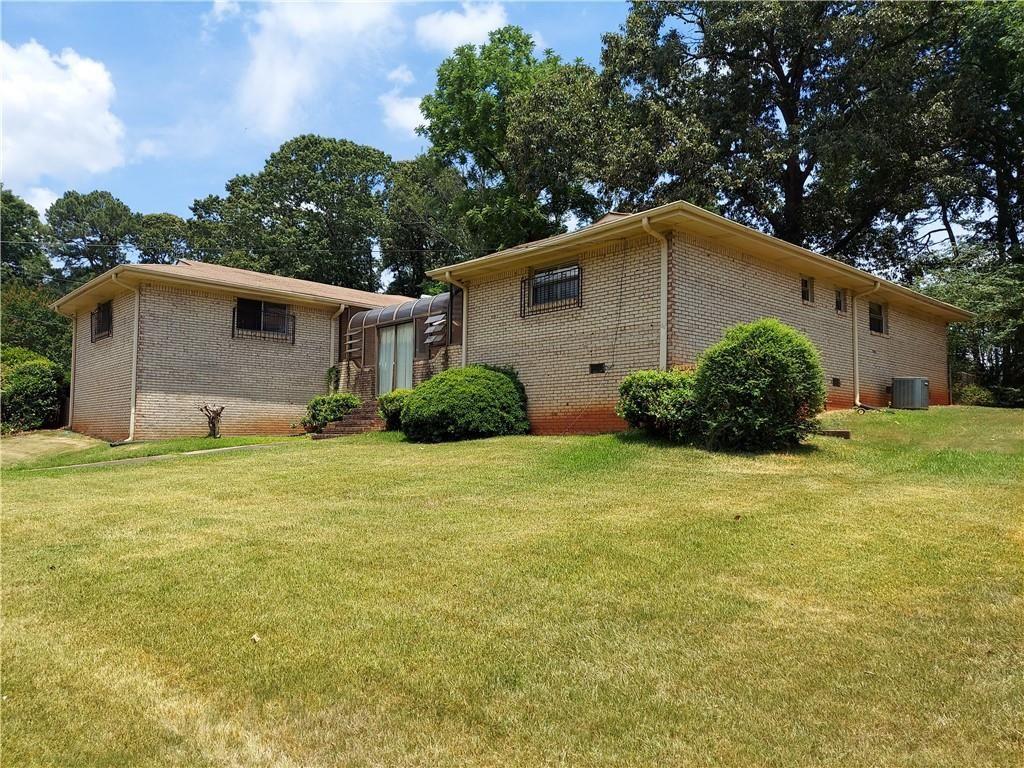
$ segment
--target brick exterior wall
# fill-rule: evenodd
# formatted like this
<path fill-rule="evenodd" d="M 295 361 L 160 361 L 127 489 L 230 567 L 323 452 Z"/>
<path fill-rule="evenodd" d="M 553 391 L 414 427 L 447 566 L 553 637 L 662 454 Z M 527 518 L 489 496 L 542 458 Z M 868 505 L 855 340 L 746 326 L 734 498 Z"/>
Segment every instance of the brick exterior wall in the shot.
<path fill-rule="evenodd" d="M 673 233 L 670 252 L 670 312 L 669 363 L 676 365 L 691 365 L 705 348 L 719 340 L 726 327 L 764 317 L 775 317 L 807 334 L 822 354 L 829 408 L 847 408 L 853 406 L 852 307 L 845 314 L 836 313 L 834 295 L 836 284 L 818 276 L 814 281 L 815 304 L 805 304 L 801 299 L 800 273 L 682 233 Z M 857 319 L 859 330 L 861 401 L 882 407 L 890 402 L 886 389 L 893 377 L 922 376 L 929 378 L 931 404 L 948 404 L 946 324 L 894 305 L 888 306 L 888 336 L 873 335 L 868 329 L 868 297 L 857 299 Z M 840 387 L 833 386 L 832 378 L 840 379 Z"/>
<path fill-rule="evenodd" d="M 511 366 L 518 372 L 527 390 L 528 413 L 533 431 L 538 434 L 589 433 L 622 430 L 626 424 L 613 413 L 620 382 L 630 371 L 657 367 L 659 315 L 658 296 L 660 249 L 650 237 L 603 245 L 571 259 L 581 264 L 582 305 L 520 318 L 520 285 L 529 270 L 522 268 L 474 281 L 468 285 L 467 362 Z M 605 363 L 606 373 L 589 373 L 591 363 Z"/>
<path fill-rule="evenodd" d="M 620 380 L 631 371 L 658 366 L 659 290 L 659 244 L 651 237 L 604 245 L 565 261 L 578 261 L 582 269 L 582 306 L 521 318 L 519 309 L 520 281 L 529 271 L 524 268 L 478 279 L 468 285 L 468 362 L 511 366 L 519 372 L 527 391 L 532 431 L 540 434 L 609 432 L 625 427 L 614 413 Z M 806 333 L 822 353 L 830 408 L 849 407 L 853 404 L 851 311 L 836 313 L 833 283 L 816 277 L 814 305 L 801 302 L 800 273 L 678 232 L 670 235 L 668 356 L 670 365 L 689 365 L 732 324 L 774 316 Z M 928 376 L 932 405 L 948 403 L 945 323 L 894 305 L 888 308 L 889 335 L 882 337 L 868 332 L 868 299 L 859 299 L 861 401 L 879 406 L 888 404 L 887 387 L 894 376 Z M 589 374 L 590 363 L 607 365 L 605 374 Z"/>
<path fill-rule="evenodd" d="M 112 299 L 112 313 L 111 336 L 92 342 L 90 332 L 90 314 L 87 310 L 78 314 L 74 322 L 74 384 L 71 423 L 72 430 L 114 442 L 127 439 L 129 432 L 132 353 L 135 307 L 135 293 L 128 291 Z"/>
<path fill-rule="evenodd" d="M 197 409 L 204 402 L 225 406 L 221 427 L 223 435 L 290 434 L 304 414 L 309 398 L 327 391 L 325 377 L 330 364 L 332 337 L 336 331 L 330 320 L 332 310 L 291 305 L 289 311 L 295 314 L 295 343 L 255 338 L 231 338 L 233 295 L 157 284 L 141 286 L 142 296 L 135 438 L 144 439 L 206 435 L 207 420 Z"/>

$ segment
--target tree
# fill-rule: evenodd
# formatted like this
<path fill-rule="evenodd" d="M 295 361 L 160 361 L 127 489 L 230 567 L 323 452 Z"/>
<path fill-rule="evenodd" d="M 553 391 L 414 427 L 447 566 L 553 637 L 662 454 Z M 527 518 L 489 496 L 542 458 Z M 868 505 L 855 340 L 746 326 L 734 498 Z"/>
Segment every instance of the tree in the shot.
<path fill-rule="evenodd" d="M 391 169 L 386 197 L 386 218 L 381 244 L 381 264 L 393 277 L 386 291 L 400 295 L 415 296 L 440 290 L 440 285 L 426 278 L 427 270 L 476 254 L 480 246 L 471 233 L 461 209 L 466 200 L 466 185 L 459 173 L 428 155 L 421 155 L 413 160 L 396 162 Z"/>
<path fill-rule="evenodd" d="M 373 249 L 383 226 L 383 195 L 390 158 L 378 150 L 345 140 L 306 135 L 289 140 L 270 156 L 259 174 L 236 176 L 228 182 L 225 196 L 212 196 L 196 201 L 192 207 L 194 218 L 189 224 L 189 246 L 199 258 L 260 271 L 370 290 L 379 288 L 379 275 Z"/>
<path fill-rule="evenodd" d="M 763 3 L 635 2 L 622 32 L 604 36 L 604 76 L 642 106 L 665 118 L 651 124 L 660 161 L 649 169 L 647 181 L 658 201 L 677 196 L 677 190 L 709 183 L 717 193 L 719 210 L 733 219 L 844 260 L 901 274 L 926 210 L 926 189 L 949 128 L 940 106 L 948 47 L 946 22 L 951 10 L 938 4 L 850 3 Z M 683 126 L 696 119 L 703 127 L 686 131 L 682 151 L 672 151 L 673 132 L 661 129 L 669 117 Z M 713 150 L 709 159 L 702 154 L 705 140 Z"/>
<path fill-rule="evenodd" d="M 136 251 L 140 262 L 145 263 L 171 263 L 190 256 L 188 237 L 188 225 L 183 219 L 171 213 L 158 213 L 154 214 L 138 214 L 135 231 L 129 240 Z"/>
<path fill-rule="evenodd" d="M 54 255 L 63 261 L 65 274 L 72 279 L 82 280 L 92 277 L 117 265 L 127 262 L 136 232 L 137 219 L 127 205 L 106 191 L 95 191 L 85 194 L 69 191 L 51 205 L 46 214 L 54 238 Z"/>
<path fill-rule="evenodd" d="M 431 141 L 434 156 L 460 171 L 466 181 L 468 202 L 464 207 L 468 224 L 491 251 L 559 232 L 564 219 L 580 198 L 562 187 L 548 188 L 543 184 L 562 180 L 557 176 L 540 177 L 515 162 L 525 155 L 509 153 L 509 130 L 522 97 L 536 87 L 544 78 L 565 65 L 549 50 L 540 60 L 535 56 L 533 39 L 519 27 L 508 26 L 491 32 L 486 45 L 462 45 L 438 67 L 436 89 L 422 99 L 421 110 L 427 123 L 418 130 Z M 593 206 L 587 201 L 582 212 L 589 216 Z"/>
<path fill-rule="evenodd" d="M 40 283 L 51 274 L 53 270 L 45 250 L 47 243 L 47 231 L 35 208 L 6 188 L 0 191 L 0 219 L 2 231 L 0 282 L 20 281 L 32 285 Z"/>
<path fill-rule="evenodd" d="M 0 321 L 5 346 L 23 347 L 52 360 L 66 370 L 70 369 L 71 347 L 71 321 L 52 310 L 49 305 L 63 293 L 49 285 L 28 285 L 21 281 L 5 281 L 0 288 Z"/>

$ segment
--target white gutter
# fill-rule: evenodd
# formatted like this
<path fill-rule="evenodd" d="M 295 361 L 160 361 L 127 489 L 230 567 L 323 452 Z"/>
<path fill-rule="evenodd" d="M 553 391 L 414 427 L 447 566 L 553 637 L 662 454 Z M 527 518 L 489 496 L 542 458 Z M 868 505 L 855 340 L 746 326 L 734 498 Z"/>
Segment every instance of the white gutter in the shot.
<path fill-rule="evenodd" d="M 141 293 L 138 287 L 131 288 L 118 280 L 118 274 L 111 274 L 111 279 L 114 284 L 133 291 L 135 299 L 134 321 L 132 343 L 132 359 L 130 393 L 130 406 L 129 433 L 126 442 L 132 442 L 134 439 L 136 416 L 137 388 L 137 369 L 139 337 Z"/>
<path fill-rule="evenodd" d="M 875 280 L 872 288 L 859 294 L 851 294 L 852 339 L 853 349 L 853 372 L 854 394 L 854 403 L 855 407 L 862 407 L 860 396 L 859 348 L 859 344 L 857 314 L 857 299 L 868 296 L 874 293 L 880 289 L 881 285 L 880 281 Z"/>
<path fill-rule="evenodd" d="M 668 243 L 667 238 L 652 228 L 648 216 L 644 216 L 641 222 L 644 230 L 651 236 L 660 242 L 661 249 L 660 254 L 660 302 L 659 325 L 659 368 L 666 371 L 668 367 Z"/>
<path fill-rule="evenodd" d="M 348 304 L 341 304 L 338 309 L 332 316 L 330 320 L 330 330 L 331 334 L 329 367 L 335 367 L 340 361 L 340 349 L 336 349 L 336 344 L 340 344 L 341 333 L 337 326 L 337 321 L 340 316 L 347 308 Z M 340 375 L 339 373 L 338 381 L 340 386 Z"/>
<path fill-rule="evenodd" d="M 451 276 L 450 270 L 445 270 L 445 281 L 457 287 L 461 290 L 463 295 L 462 304 L 462 313 L 461 366 L 463 367 L 467 366 L 468 335 L 467 319 L 468 315 L 468 309 L 467 294 L 465 285 L 454 280 Z"/>

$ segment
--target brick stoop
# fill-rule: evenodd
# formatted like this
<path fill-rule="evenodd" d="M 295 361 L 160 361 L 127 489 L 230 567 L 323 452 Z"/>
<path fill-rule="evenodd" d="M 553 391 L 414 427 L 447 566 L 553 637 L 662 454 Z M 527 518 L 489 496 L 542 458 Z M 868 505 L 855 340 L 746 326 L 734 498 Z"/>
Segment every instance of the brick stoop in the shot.
<path fill-rule="evenodd" d="M 376 413 L 377 406 L 376 401 L 371 401 L 370 406 L 364 405 L 337 421 L 329 422 L 324 428 L 322 432 L 313 434 L 312 439 L 317 440 L 328 439 L 348 435 L 362 434 L 367 432 L 384 430 L 384 422 Z"/>

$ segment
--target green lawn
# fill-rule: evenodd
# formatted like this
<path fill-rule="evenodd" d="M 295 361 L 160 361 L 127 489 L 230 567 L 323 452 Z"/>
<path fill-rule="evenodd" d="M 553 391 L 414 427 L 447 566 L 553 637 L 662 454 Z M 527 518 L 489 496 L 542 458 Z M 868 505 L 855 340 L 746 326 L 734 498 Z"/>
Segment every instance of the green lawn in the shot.
<path fill-rule="evenodd" d="M 258 437 L 223 437 L 219 438 L 195 437 L 156 441 L 143 441 L 113 446 L 105 442 L 92 440 L 85 447 L 69 450 L 55 450 L 37 449 L 23 460 L 11 462 L 5 460 L 4 466 L 14 470 L 46 468 L 113 461 L 126 459 L 157 456 L 221 448 L 280 442 L 292 439 L 287 437 Z M 35 432 L 13 438 L 4 438 L 3 443 L 5 448 L 9 442 L 30 438 Z"/>
<path fill-rule="evenodd" d="M 817 437 L 807 449 L 781 455 L 725 456 L 620 437 L 512 438 L 420 447 L 387 435 L 288 443 L 270 449 L 43 473 L 4 471 L 2 534 L 3 765 L 71 766 L 443 766 L 448 765 L 1021 766 L 1024 748 L 1024 411 L 952 408 L 916 413 L 837 414 L 825 421 L 854 430 L 853 441 Z"/>

